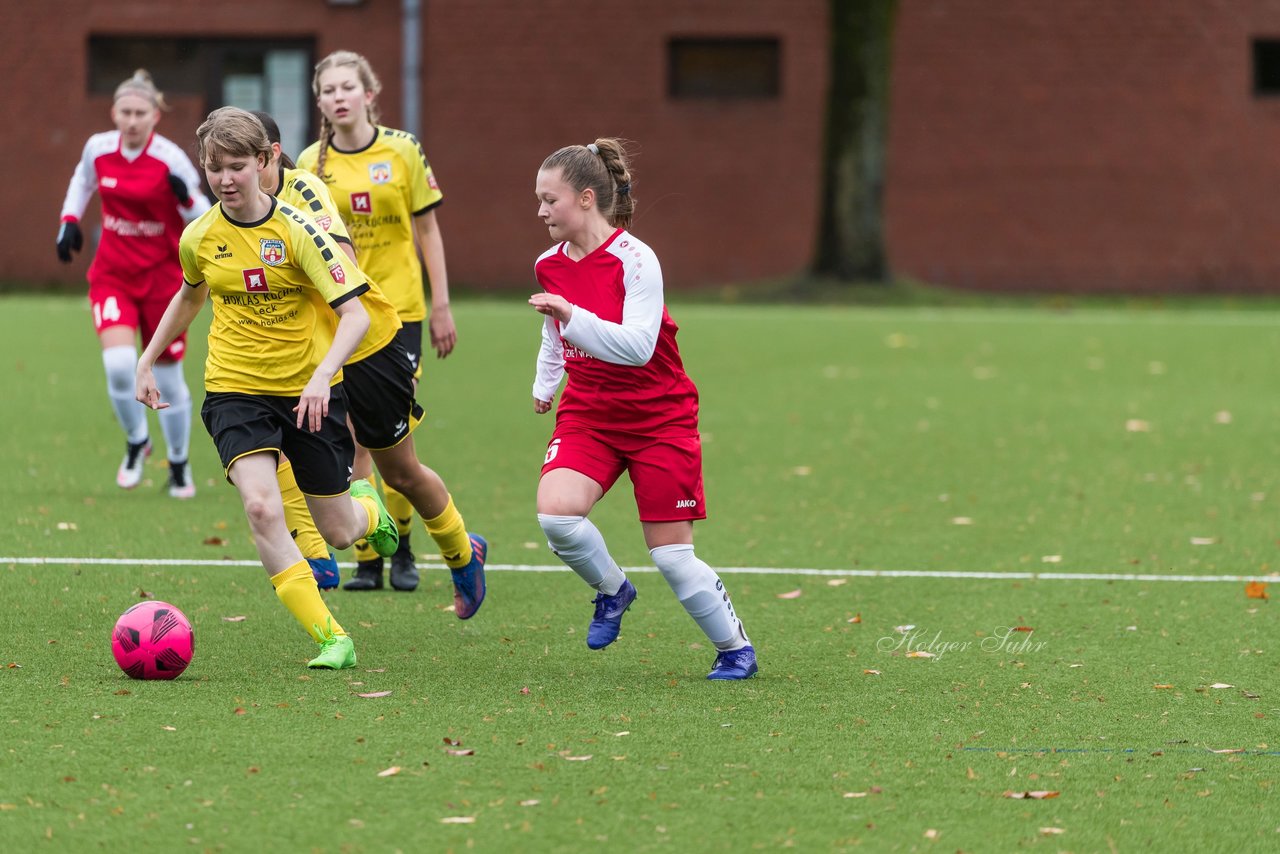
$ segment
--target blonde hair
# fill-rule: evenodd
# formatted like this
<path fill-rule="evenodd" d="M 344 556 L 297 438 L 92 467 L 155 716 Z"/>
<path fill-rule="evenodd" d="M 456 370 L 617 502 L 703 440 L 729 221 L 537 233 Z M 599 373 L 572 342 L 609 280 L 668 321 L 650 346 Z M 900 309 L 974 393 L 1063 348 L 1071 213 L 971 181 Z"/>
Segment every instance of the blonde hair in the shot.
<path fill-rule="evenodd" d="M 272 148 L 265 129 L 261 121 L 250 112 L 236 107 L 223 107 L 213 110 L 197 130 L 199 162 L 202 168 L 211 162 L 219 161 L 223 157 L 262 157 L 264 162 L 269 162 L 272 156 Z"/>
<path fill-rule="evenodd" d="M 320 93 L 320 78 L 323 72 L 335 67 L 344 66 L 354 67 L 364 89 L 374 95 L 373 101 L 368 105 L 367 116 L 369 123 L 377 127 L 380 115 L 377 103 L 377 97 L 381 91 L 381 84 L 365 56 L 352 51 L 340 50 L 328 55 L 315 66 L 312 84 L 313 94 L 318 100 Z M 317 175 L 324 177 L 328 150 L 335 132 L 331 123 L 322 111 L 319 140 L 320 144 L 317 162 L 315 169 Z"/>
<path fill-rule="evenodd" d="M 588 145 L 573 145 L 559 149 L 544 160 L 541 170 L 559 169 L 563 180 L 580 193 L 589 187 L 595 192 L 597 207 L 608 222 L 615 227 L 630 228 L 635 205 L 631 190 L 632 175 L 624 142 L 615 138 L 600 138 Z"/>
<path fill-rule="evenodd" d="M 132 76 L 118 85 L 113 96 L 113 103 L 125 95 L 134 95 L 146 99 L 158 110 L 167 110 L 168 106 L 164 99 L 163 93 L 156 87 L 150 74 L 147 70 L 140 68 L 134 71 Z"/>

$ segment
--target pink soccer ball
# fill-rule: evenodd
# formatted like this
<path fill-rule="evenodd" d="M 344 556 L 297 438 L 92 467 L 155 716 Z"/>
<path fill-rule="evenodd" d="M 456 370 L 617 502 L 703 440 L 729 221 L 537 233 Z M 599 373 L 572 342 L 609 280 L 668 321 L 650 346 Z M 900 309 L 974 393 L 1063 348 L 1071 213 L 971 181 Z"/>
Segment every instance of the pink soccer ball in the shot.
<path fill-rule="evenodd" d="M 192 627 L 186 616 L 176 607 L 166 602 L 151 600 L 136 604 L 124 612 L 117 621 L 112 636 L 112 651 L 118 666 L 131 678 L 145 680 L 164 680 L 173 679 L 182 673 L 191 661 L 194 650 L 194 637 Z"/>

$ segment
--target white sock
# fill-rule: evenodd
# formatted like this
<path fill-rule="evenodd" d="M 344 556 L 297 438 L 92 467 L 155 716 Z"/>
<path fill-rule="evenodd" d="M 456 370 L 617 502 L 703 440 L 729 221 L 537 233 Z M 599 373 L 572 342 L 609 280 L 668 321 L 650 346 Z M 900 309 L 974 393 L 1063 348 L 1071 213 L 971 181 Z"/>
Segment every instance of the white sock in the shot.
<path fill-rule="evenodd" d="M 158 362 L 154 365 L 153 372 L 162 400 L 168 402 L 171 406 L 158 412 L 159 421 L 167 446 L 167 457 L 170 462 L 184 462 L 188 460 L 191 419 L 191 396 L 185 379 L 182 361 L 170 362 Z"/>
<path fill-rule="evenodd" d="M 609 596 L 615 595 L 626 580 L 626 576 L 609 554 L 602 536 L 592 522 L 583 516 L 565 516 L 549 515 L 538 513 L 538 519 L 552 551 L 594 589 Z"/>
<path fill-rule="evenodd" d="M 735 650 L 748 645 L 749 641 L 720 578 L 708 565 L 695 556 L 693 544 L 677 544 L 655 548 L 650 551 L 653 560 L 683 606 L 719 651 Z"/>
<path fill-rule="evenodd" d="M 107 380 L 108 393 L 118 421 L 126 434 L 128 441 L 135 444 L 143 441 L 148 435 L 145 405 L 136 400 L 136 375 L 137 354 L 133 345 L 122 345 L 106 348 L 101 352 Z"/>

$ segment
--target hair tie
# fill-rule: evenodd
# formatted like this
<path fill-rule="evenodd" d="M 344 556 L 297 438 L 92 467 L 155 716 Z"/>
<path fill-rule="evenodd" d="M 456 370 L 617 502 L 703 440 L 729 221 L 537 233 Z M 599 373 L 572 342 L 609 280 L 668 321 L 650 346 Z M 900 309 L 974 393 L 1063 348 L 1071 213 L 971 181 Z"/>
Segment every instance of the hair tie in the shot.
<path fill-rule="evenodd" d="M 616 189 L 616 193 L 622 196 L 629 195 L 631 188 L 630 182 L 619 185 Z"/>
<path fill-rule="evenodd" d="M 594 155 L 599 156 L 600 152 L 598 146 L 594 143 L 590 143 L 585 147 Z"/>

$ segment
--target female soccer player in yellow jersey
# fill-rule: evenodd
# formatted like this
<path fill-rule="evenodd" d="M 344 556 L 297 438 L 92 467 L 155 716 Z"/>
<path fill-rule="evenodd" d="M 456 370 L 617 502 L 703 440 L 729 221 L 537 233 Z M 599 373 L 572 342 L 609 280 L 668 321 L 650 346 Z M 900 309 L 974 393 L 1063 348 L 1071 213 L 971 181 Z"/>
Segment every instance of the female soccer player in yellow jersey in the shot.
<path fill-rule="evenodd" d="M 410 516 L 416 509 L 447 562 L 452 559 L 455 616 L 465 620 L 475 615 L 485 596 L 484 564 L 488 545 L 482 536 L 469 534 L 440 477 L 418 460 L 411 436 L 424 414 L 414 398 L 416 359 L 410 359 L 397 313 L 373 279 L 368 280 L 369 290 L 360 296 L 371 318 L 370 331 L 344 367 L 344 386 L 348 400 L 348 413 L 358 445 L 369 450 L 388 488 L 411 501 Z M 311 172 L 287 167 L 288 158 L 279 148 L 279 128 L 269 114 L 254 113 L 263 122 L 273 151 L 273 160 L 261 178 L 263 190 L 307 214 L 352 256 L 351 241 L 326 186 Z M 290 501 L 291 492 L 281 471 L 281 483 L 289 528 L 298 531 L 299 546 L 321 539 L 308 533 L 315 530 L 300 499 Z M 407 567 L 398 566 L 393 555 L 391 583 L 398 590 L 415 590 L 420 579 L 411 555 Z M 317 572 L 317 583 L 329 586 Z M 308 557 L 314 572 L 318 562 Z M 460 562 L 463 554 L 470 554 L 466 563 Z"/>
<path fill-rule="evenodd" d="M 396 308 L 405 326 L 400 335 L 419 376 L 421 371 L 422 321 L 427 318 L 431 346 L 441 359 L 449 355 L 456 343 L 456 331 L 451 314 L 443 244 L 435 210 L 443 197 L 417 139 L 412 134 L 378 125 L 377 97 L 381 86 L 365 57 L 345 50 L 328 55 L 316 67 L 312 85 L 322 117 L 320 139 L 298 155 L 298 167 L 319 174 L 329 187 L 354 244 L 362 268 L 380 287 Z M 392 559 L 392 584 L 417 573 L 408 543 L 412 512 L 409 500 L 388 487 L 387 504 L 398 524 L 403 546 Z M 358 591 L 382 587 L 383 560 L 362 553 L 357 545 L 358 569 L 345 588 Z M 430 509 L 413 502 L 431 531 L 433 522 L 428 514 L 447 505 L 448 493 L 440 482 Z M 444 561 L 455 571 L 469 563 L 469 548 L 454 553 L 442 545 Z M 419 248 L 426 265 L 431 297 L 429 317 L 424 297 Z"/>
<path fill-rule="evenodd" d="M 226 107 L 213 111 L 197 131 L 199 161 L 219 203 L 184 229 L 178 250 L 185 283 L 164 313 L 153 339 L 138 361 L 136 398 L 154 409 L 165 408 L 153 376 L 153 364 L 170 341 L 189 326 L 207 299 L 215 303 L 205 370 L 206 398 L 200 415 L 219 452 L 228 479 L 239 491 L 259 555 L 281 601 L 321 647 L 309 667 L 339 669 L 356 664 L 354 644 L 325 605 L 312 574 L 286 528 L 276 473 L 279 452 L 293 460 L 298 484 L 324 538 L 340 549 L 365 536 L 381 554 L 393 554 L 398 542 L 395 525 L 368 481 L 349 482 L 354 447 L 346 422 L 341 369 L 366 334 L 371 322 L 359 296 L 368 289 L 361 272 L 315 223 L 263 192 L 258 184 L 272 152 L 261 122 L 241 109 Z M 321 314 L 331 310 L 340 317 L 332 335 Z"/>

